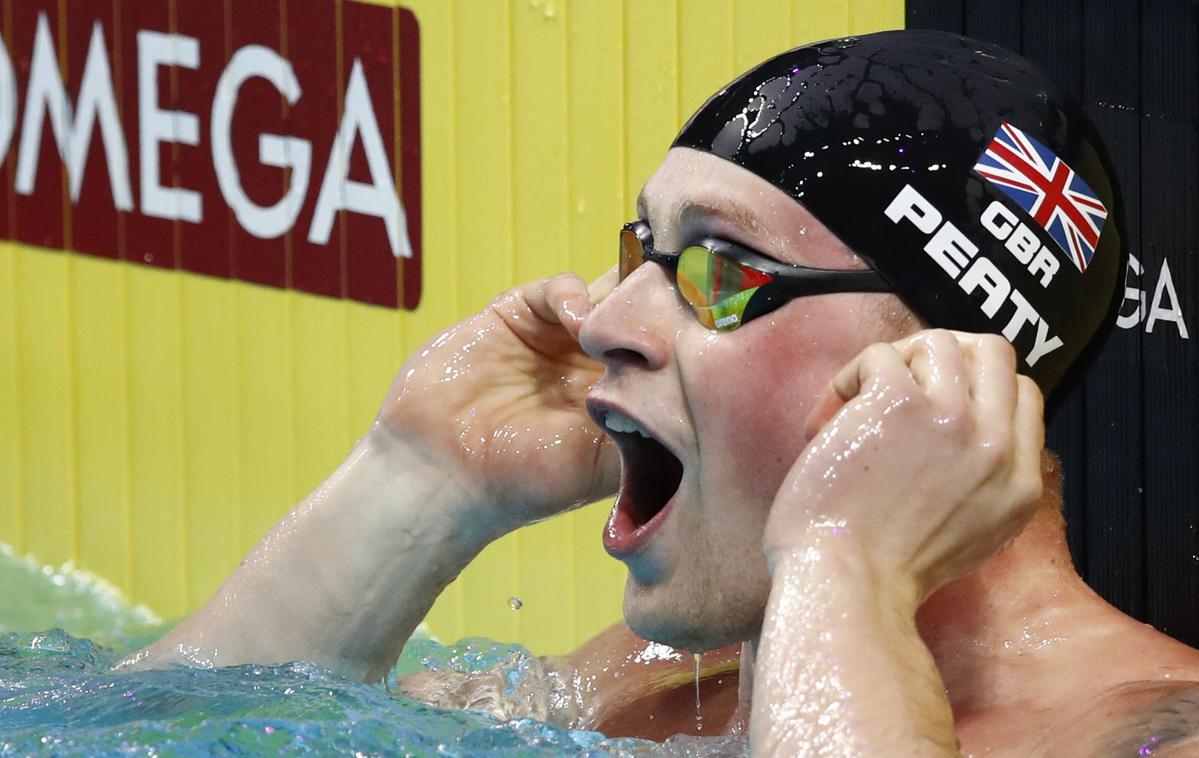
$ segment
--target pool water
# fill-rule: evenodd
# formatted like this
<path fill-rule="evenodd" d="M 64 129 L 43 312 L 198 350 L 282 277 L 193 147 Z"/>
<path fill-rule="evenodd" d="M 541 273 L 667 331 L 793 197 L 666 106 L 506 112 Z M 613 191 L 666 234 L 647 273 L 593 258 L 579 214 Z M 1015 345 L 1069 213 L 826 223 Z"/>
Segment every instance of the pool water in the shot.
<path fill-rule="evenodd" d="M 678 737 L 662 744 L 630 739 L 606 739 L 597 732 L 567 730 L 530 719 L 501 721 L 480 713 L 435 708 L 390 692 L 384 687 L 345 680 L 304 661 L 275 666 L 250 665 L 218 670 L 189 669 L 112 673 L 108 670 L 117 659 L 162 634 L 169 628 L 144 609 L 131 608 L 102 583 L 81 572 L 40 567 L 0 546 L 0 756 L 29 754 L 185 756 L 295 754 L 497 756 L 631 756 L 654 755 L 705 756 L 745 754 L 745 743 L 731 738 Z M 520 666 L 511 663 L 528 657 L 520 647 L 472 638 L 447 647 L 424 637 L 409 642 L 388 682 L 400 674 L 425 669 L 483 672 L 503 667 L 512 687 L 519 686 Z"/>

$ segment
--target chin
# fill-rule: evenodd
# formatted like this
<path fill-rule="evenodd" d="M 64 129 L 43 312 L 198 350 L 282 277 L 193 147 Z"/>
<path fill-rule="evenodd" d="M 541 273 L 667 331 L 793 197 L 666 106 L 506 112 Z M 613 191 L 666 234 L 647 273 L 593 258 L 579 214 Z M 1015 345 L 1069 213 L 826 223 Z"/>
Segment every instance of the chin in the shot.
<path fill-rule="evenodd" d="M 626 623 L 633 632 L 644 639 L 689 651 L 699 653 L 735 643 L 754 640 L 760 635 L 766 602 L 765 596 L 759 603 L 743 594 L 736 603 L 716 603 L 711 596 L 691 603 L 680 600 L 688 593 L 673 592 L 666 586 L 644 587 L 639 585 L 630 577 L 624 596 L 623 610 Z"/>

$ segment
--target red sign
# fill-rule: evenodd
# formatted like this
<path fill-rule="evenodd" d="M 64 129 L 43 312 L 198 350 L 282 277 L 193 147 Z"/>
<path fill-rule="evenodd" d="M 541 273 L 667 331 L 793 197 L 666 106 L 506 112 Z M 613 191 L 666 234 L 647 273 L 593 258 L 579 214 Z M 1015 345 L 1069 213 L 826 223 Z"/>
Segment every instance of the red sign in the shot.
<path fill-rule="evenodd" d="M 393 307 L 415 309 L 420 299 L 421 214 L 419 30 L 411 11 L 343 0 L 188 2 L 171 0 L 23 0 L 12 4 L 0 51 L 0 237 L 30 244 Z"/>

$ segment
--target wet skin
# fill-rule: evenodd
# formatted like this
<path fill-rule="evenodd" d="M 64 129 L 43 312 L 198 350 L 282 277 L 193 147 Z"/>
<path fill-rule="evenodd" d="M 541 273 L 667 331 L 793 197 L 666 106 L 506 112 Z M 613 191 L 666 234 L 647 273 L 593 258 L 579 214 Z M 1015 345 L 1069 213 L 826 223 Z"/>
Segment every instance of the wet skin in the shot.
<path fill-rule="evenodd" d="M 506 532 L 616 490 L 616 461 L 597 422 L 616 410 L 647 429 L 681 461 L 684 473 L 672 502 L 639 530 L 638 486 L 627 483 L 604 541 L 630 568 L 625 614 L 637 632 L 691 650 L 758 638 L 772 584 L 762 544 L 781 485 L 810 441 L 848 398 L 829 404 L 829 381 L 866 346 L 899 338 L 880 319 L 880 295 L 842 294 L 800 299 L 729 334 L 714 335 L 697 322 L 660 266 L 641 267 L 614 291 L 567 276 L 519 287 L 434 339 L 401 367 L 376 422 L 336 473 L 278 524 L 202 609 L 123 665 L 149 667 L 181 662 L 204 667 L 310 659 L 349 676 L 377 680 L 442 588 L 488 543 Z M 1199 654 L 1123 616 L 1089 592 L 1070 567 L 1060 520 L 1055 520 L 1057 489 L 1049 484 L 1030 527 L 979 569 L 932 594 L 912 621 L 937 668 L 922 680 L 924 694 L 944 692 L 964 749 L 1022 755 L 1103 754 L 1103 749 L 1158 737 L 1156 756 L 1181 743 L 1178 725 L 1161 721 L 1185 709 L 1199 676 Z M 640 210 L 652 225 L 658 248 L 671 251 L 700 236 L 724 237 L 782 260 L 829 268 L 861 267 L 855 257 L 790 199 L 750 173 L 706 154 L 675 150 L 647 184 Z M 622 632 L 593 641 L 567 663 L 593 686 L 585 693 L 593 722 L 625 733 L 662 735 L 664 717 L 637 719 L 653 707 L 682 726 L 694 715 L 689 660 L 645 663 L 639 644 Z M 710 679 L 706 696 L 728 707 L 735 682 L 726 672 Z M 777 648 L 802 660 L 809 650 L 782 635 Z M 632 470 L 639 444 L 615 435 Z M 900 530 L 905 524 L 900 509 L 879 521 Z M 899 437 L 894 450 L 921 449 Z"/>
<path fill-rule="evenodd" d="M 639 530 L 634 501 L 642 494 L 628 484 L 636 451 L 616 440 L 626 464 L 622 492 L 604 539 L 609 551 L 630 568 L 624 606 L 626 622 L 642 636 L 682 648 L 702 650 L 757 636 L 770 584 L 762 547 L 763 528 L 777 488 L 807 442 L 802 423 L 831 377 L 865 346 L 890 336 L 874 315 L 879 295 L 848 293 L 799 299 L 732 332 L 719 335 L 702 326 L 680 296 L 670 271 L 649 263 L 636 270 L 589 314 L 579 336 L 584 347 L 607 371 L 588 397 L 588 408 L 599 421 L 611 409 L 633 419 L 680 459 L 684 471 L 676 494 L 657 516 Z M 645 186 L 637 213 L 651 224 L 656 248 L 673 252 L 704 237 L 725 238 L 785 262 L 831 269 L 864 268 L 860 260 L 783 192 L 727 161 L 689 149 L 673 149 Z"/>
<path fill-rule="evenodd" d="M 863 295 L 826 296 L 792 303 L 777 314 L 720 337 L 700 328 L 660 267 L 644 265 L 591 313 L 581 333 L 584 347 L 608 369 L 591 398 L 593 416 L 612 408 L 635 420 L 676 454 L 685 468 L 677 496 L 645 527 L 634 504 L 618 503 L 605 542 L 631 569 L 624 612 L 636 631 L 677 645 L 700 647 L 756 637 L 770 584 L 761 552 L 764 526 L 783 477 L 834 409 L 817 407 L 830 378 L 868 344 L 889 339 Z M 870 666 L 865 687 L 885 692 L 888 685 L 935 715 L 902 712 L 893 699 L 861 714 L 892 740 L 904 732 L 885 726 L 895 712 L 928 728 L 911 739 L 932 751 L 950 750 L 957 739 L 964 751 L 1022 755 L 1101 755 L 1149 745 L 1157 755 L 1188 754 L 1199 715 L 1195 702 L 1199 653 L 1117 612 L 1088 589 L 1071 567 L 1060 516 L 1060 483 L 1046 464 L 1044 493 L 1036 498 L 1018 481 L 1008 496 L 988 488 L 977 504 L 992 515 L 961 520 L 967 527 L 940 538 L 941 557 L 921 559 L 919 598 L 940 587 L 921 607 L 917 623 L 914 602 L 904 612 L 905 644 L 924 673 L 887 682 L 883 666 Z M 653 226 L 657 248 L 675 251 L 698 236 L 722 236 L 791 262 L 838 269 L 856 265 L 853 255 L 781 193 L 731 165 L 676 149 L 646 186 L 639 211 Z M 1004 443 L 1040 450 L 1039 412 L 1028 413 Z M 946 360 L 944 353 L 925 357 L 924 374 L 946 374 L 954 386 L 965 380 L 962 359 Z M 989 342 L 999 353 L 982 361 L 976 372 L 985 382 L 1012 370 L 1008 347 Z M 787 654 L 802 662 L 816 651 L 789 632 L 783 610 L 775 609 Z M 901 431 L 888 444 L 926 458 L 932 451 Z M 754 707 L 775 714 L 806 682 L 789 682 L 790 691 Z M 837 667 L 872 662 L 866 638 L 861 649 L 848 652 Z M 904 513 L 877 513 L 885 531 L 904 532 Z M 1004 550 L 999 549 L 1029 516 L 1033 521 Z M 830 579 L 850 594 L 851 572 Z M 1003 425 L 981 413 L 976 420 L 982 430 Z M 833 735 L 832 746 L 852 751 L 856 743 Z M 1036 461 L 1025 454 L 1023 468 L 1038 478 Z M 724 213 L 687 212 L 698 204 Z M 983 453 L 995 440 L 981 439 Z M 888 502 L 884 493 L 867 502 Z"/>
<path fill-rule="evenodd" d="M 916 618 L 921 635 L 933 656 L 953 710 L 954 726 L 965 753 L 991 751 L 1000 755 L 1137 755 L 1140 747 L 1152 743 L 1154 756 L 1195 755 L 1199 713 L 1193 704 L 1199 679 L 1199 652 L 1119 612 L 1099 597 L 1081 580 L 1071 563 L 1060 513 L 1061 482 L 1052 464 L 1046 467 L 1046 490 L 1033 521 L 1014 542 L 975 573 L 942 588 L 922 606 Z"/>

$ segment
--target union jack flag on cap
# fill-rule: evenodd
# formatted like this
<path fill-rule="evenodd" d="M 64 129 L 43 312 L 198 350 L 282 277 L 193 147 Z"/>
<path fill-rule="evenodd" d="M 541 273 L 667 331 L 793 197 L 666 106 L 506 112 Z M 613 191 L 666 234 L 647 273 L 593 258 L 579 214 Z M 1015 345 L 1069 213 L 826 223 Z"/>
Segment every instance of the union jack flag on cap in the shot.
<path fill-rule="evenodd" d="M 990 143 L 975 165 L 974 170 L 1002 191 L 1028 213 L 1055 241 L 1080 272 L 1085 272 L 1095 252 L 1108 212 L 1094 190 L 1067 164 L 1042 143 L 1007 122 L 1003 122 Z"/>

